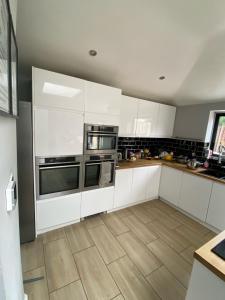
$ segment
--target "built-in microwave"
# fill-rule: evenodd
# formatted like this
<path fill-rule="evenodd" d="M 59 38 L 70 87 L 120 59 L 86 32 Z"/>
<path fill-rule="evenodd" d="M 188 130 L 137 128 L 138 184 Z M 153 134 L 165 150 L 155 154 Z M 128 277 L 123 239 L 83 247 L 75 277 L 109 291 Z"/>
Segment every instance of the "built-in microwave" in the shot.
<path fill-rule="evenodd" d="M 89 124 L 85 124 L 84 127 L 84 154 L 88 155 L 93 154 L 101 153 L 104 154 L 113 154 L 117 152 L 118 134 L 118 126 L 98 125 Z"/>
<path fill-rule="evenodd" d="M 36 157 L 36 196 L 38 200 L 55 197 L 68 194 L 79 192 L 81 191 L 82 181 L 82 166 L 83 156 L 67 156 L 65 157 Z"/>

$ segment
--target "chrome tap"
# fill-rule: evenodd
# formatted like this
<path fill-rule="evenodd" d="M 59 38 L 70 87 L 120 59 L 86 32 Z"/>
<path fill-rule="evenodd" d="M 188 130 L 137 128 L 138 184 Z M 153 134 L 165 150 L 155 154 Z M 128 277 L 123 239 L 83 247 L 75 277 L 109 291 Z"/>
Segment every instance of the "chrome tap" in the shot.
<path fill-rule="evenodd" d="M 222 158 L 225 148 L 225 146 L 221 145 L 223 144 L 220 144 L 218 150 L 219 150 L 218 163 L 219 164 L 221 164 L 222 160 Z"/>

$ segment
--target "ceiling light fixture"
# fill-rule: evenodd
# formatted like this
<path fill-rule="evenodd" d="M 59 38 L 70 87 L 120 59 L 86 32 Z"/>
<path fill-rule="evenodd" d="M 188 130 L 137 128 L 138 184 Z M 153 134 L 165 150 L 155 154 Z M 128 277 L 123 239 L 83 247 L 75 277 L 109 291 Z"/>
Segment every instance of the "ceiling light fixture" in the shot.
<path fill-rule="evenodd" d="M 92 56 L 96 56 L 97 55 L 97 51 L 93 49 L 89 50 L 89 55 Z"/>
<path fill-rule="evenodd" d="M 161 76 L 160 75 L 159 80 L 163 80 L 167 77 L 164 76 Z"/>

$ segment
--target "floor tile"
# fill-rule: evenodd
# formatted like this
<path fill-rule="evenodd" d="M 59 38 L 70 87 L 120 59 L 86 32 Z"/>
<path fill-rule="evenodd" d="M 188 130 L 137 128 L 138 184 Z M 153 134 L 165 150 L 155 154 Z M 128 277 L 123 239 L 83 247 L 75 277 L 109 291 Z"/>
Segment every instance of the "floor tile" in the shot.
<path fill-rule="evenodd" d="M 163 224 L 159 221 L 153 221 L 155 222 L 148 223 L 146 226 L 153 232 L 157 235 L 163 240 L 171 247 L 178 252 L 180 252 L 189 246 L 190 246 L 190 242 L 177 232 L 174 232 L 176 231 L 170 229 Z"/>
<path fill-rule="evenodd" d="M 174 229 L 181 225 L 182 224 L 178 221 L 172 218 L 167 214 L 163 212 L 163 211 L 156 207 L 151 207 L 153 208 L 148 208 L 146 209 L 148 213 L 148 214 L 152 215 L 152 218 L 156 218 L 154 219 L 158 220 L 168 228 L 170 229 Z"/>
<path fill-rule="evenodd" d="M 118 217 L 123 218 L 128 216 L 132 214 L 131 210 L 129 209 L 131 208 L 123 208 L 125 209 L 121 209 L 114 212 L 112 212 L 118 216 Z"/>
<path fill-rule="evenodd" d="M 124 300 L 124 297 L 121 295 L 119 295 L 114 298 L 111 300 Z"/>
<path fill-rule="evenodd" d="M 130 209 L 135 216 L 143 223 L 145 224 L 150 222 L 156 219 L 156 217 L 151 214 L 150 214 L 147 212 L 149 211 L 142 206 L 139 205 L 135 206 L 130 208 Z"/>
<path fill-rule="evenodd" d="M 46 269 L 49 291 L 51 292 L 79 279 L 79 277 L 75 263 L 71 252 L 70 251 L 68 243 L 65 239 L 62 239 L 50 242 L 45 245 L 45 255 Z"/>
<path fill-rule="evenodd" d="M 66 236 L 68 240 L 70 248 L 73 254 L 74 253 L 83 250 L 90 247 L 94 245 L 94 243 L 86 227 L 82 222 L 71 225 L 65 228 Z"/>
<path fill-rule="evenodd" d="M 185 260 L 191 264 L 193 264 L 194 254 L 195 250 L 197 250 L 196 247 L 192 246 L 189 247 L 181 252 L 180 254 Z"/>
<path fill-rule="evenodd" d="M 141 273 L 145 276 L 149 274 L 153 271 L 160 267 L 162 264 L 157 258 L 155 255 L 153 255 L 146 245 L 137 238 L 133 234 L 129 232 L 130 233 L 126 233 L 119 236 L 118 239 L 120 243 L 132 261 L 137 267 Z"/>
<path fill-rule="evenodd" d="M 112 213 L 108 214 L 106 214 L 102 216 L 102 218 L 104 222 L 109 229 L 114 235 L 118 235 L 126 232 L 130 230 L 129 229 L 124 223 L 116 214 Z"/>
<path fill-rule="evenodd" d="M 165 266 L 162 266 L 147 277 L 147 279 L 150 283 L 154 289 L 161 298 L 163 300 L 185 300 L 186 292 L 186 290 L 182 284 L 167 270 Z"/>
<path fill-rule="evenodd" d="M 105 225 L 102 225 L 89 229 L 89 232 L 98 249 L 106 264 L 107 264 L 125 255 L 124 251 L 116 239 Z"/>
<path fill-rule="evenodd" d="M 74 255 L 75 259 L 83 285 L 89 300 L 110 300 L 116 296 L 120 294 L 120 292 L 117 287 L 112 277 L 102 259 L 96 247 L 92 247 L 75 254 Z"/>
<path fill-rule="evenodd" d="M 155 292 L 151 286 L 146 280 L 136 267 L 130 260 L 127 256 L 114 262 L 109 265 L 109 269 L 112 274 L 114 279 L 119 287 L 123 295 L 126 300 L 158 300 L 160 299 Z"/>
<path fill-rule="evenodd" d="M 201 247 L 204 243 L 205 244 L 204 236 L 203 236 L 196 231 L 193 230 L 190 226 L 182 225 L 175 229 L 176 233 L 177 232 L 190 242 L 190 244 L 196 247 L 197 248 Z"/>
<path fill-rule="evenodd" d="M 150 249 L 168 269 L 187 289 L 189 281 L 189 280 L 192 268 L 192 266 L 188 263 L 178 254 L 164 242 L 160 240 L 156 240 L 149 244 L 148 246 Z"/>
<path fill-rule="evenodd" d="M 40 238 L 42 238 L 44 244 L 48 242 L 53 241 L 59 239 L 65 238 L 65 233 L 64 228 L 60 228 L 60 229 L 53 230 L 45 233 L 40 236 Z"/>
<path fill-rule="evenodd" d="M 85 224 L 88 229 L 91 228 L 95 227 L 96 226 L 102 225 L 104 224 L 102 220 L 99 215 L 95 215 L 97 216 L 91 216 L 87 218 L 83 221 L 81 222 Z"/>
<path fill-rule="evenodd" d="M 145 243 L 148 243 L 158 238 L 153 234 L 137 217 L 133 215 L 129 215 L 131 216 L 128 216 L 123 219 L 125 223 L 136 236 Z"/>
<path fill-rule="evenodd" d="M 24 244 L 21 247 L 21 256 L 23 272 L 27 272 L 27 271 L 35 269 L 44 265 L 43 246 L 42 239 L 38 238 L 35 241 Z"/>
<path fill-rule="evenodd" d="M 29 271 L 23 274 L 23 278 L 24 280 L 33 279 L 39 277 L 44 277 L 44 279 L 39 280 L 24 284 L 24 291 L 28 296 L 29 299 L 34 300 L 49 300 L 48 290 L 46 276 L 45 267 L 41 267 L 34 270 L 30 271 Z"/>
<path fill-rule="evenodd" d="M 87 300 L 82 284 L 80 280 L 77 281 L 72 283 L 62 288 L 55 291 L 50 294 L 50 300 Z M 41 298 L 40 300 L 42 300 Z"/>

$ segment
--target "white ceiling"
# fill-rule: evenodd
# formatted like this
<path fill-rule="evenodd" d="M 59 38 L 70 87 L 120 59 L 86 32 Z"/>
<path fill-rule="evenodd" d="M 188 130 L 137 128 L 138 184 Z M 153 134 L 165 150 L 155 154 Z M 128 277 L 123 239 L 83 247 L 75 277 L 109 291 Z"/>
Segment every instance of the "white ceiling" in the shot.
<path fill-rule="evenodd" d="M 32 65 L 121 88 L 125 94 L 141 98 L 179 105 L 225 101 L 225 0 L 219 0 L 95 0 L 18 0 L 18 11 L 17 36 L 19 48 L 20 63 L 26 73 Z M 95 58 L 88 55 L 90 49 L 95 49 L 99 52 Z M 166 80 L 161 81 L 157 79 L 162 75 L 166 76 Z"/>

